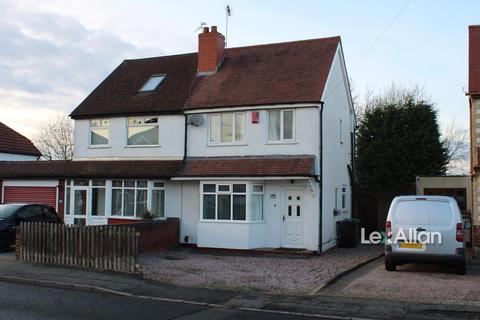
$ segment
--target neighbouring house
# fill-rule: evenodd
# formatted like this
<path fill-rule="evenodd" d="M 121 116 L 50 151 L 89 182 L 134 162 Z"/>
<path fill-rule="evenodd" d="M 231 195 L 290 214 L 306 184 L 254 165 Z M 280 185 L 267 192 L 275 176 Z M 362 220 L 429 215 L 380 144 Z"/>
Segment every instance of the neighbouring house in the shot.
<path fill-rule="evenodd" d="M 64 213 L 65 223 L 94 225 L 132 222 L 142 218 L 147 212 L 160 219 L 175 217 L 180 219 L 180 242 L 204 247 L 238 249 L 275 248 L 301 248 L 321 252 L 336 245 L 336 221 L 351 217 L 351 204 L 355 118 L 340 37 L 336 37 L 234 48 L 225 48 L 224 36 L 213 26 L 199 34 L 198 52 L 193 53 L 123 61 L 70 115 L 75 121 L 73 161 L 54 161 L 33 163 L 7 162 L 0 164 L 0 177 L 5 181 L 33 181 L 40 179 L 58 182 L 58 210 Z"/>
<path fill-rule="evenodd" d="M 29 139 L 7 126 L 4 123 L 0 122 L 0 161 L 35 161 L 39 159 L 42 155 L 40 152 Z"/>
<path fill-rule="evenodd" d="M 474 225 L 477 226 L 480 224 L 479 218 L 480 204 L 480 25 L 469 26 L 469 80 L 467 96 L 469 100 L 470 114 L 470 133 L 471 157 L 472 199 L 473 214 L 472 215 Z"/>

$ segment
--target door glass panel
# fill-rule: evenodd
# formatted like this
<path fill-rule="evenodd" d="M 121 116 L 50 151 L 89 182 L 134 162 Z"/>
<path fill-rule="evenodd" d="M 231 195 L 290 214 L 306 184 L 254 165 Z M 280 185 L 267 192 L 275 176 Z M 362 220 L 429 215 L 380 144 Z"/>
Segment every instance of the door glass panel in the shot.
<path fill-rule="evenodd" d="M 105 188 L 92 188 L 91 210 L 92 217 L 93 216 L 104 216 L 105 214 Z"/>
<path fill-rule="evenodd" d="M 77 215 L 86 215 L 87 203 L 87 191 L 85 190 L 75 190 L 74 197 L 74 214 Z"/>
<path fill-rule="evenodd" d="M 299 206 L 297 206 L 297 214 L 296 212 L 298 218 L 299 216 L 300 218 L 301 212 L 301 207 Z"/>
<path fill-rule="evenodd" d="M 292 216 L 292 207 L 290 204 L 288 207 L 288 216 Z"/>

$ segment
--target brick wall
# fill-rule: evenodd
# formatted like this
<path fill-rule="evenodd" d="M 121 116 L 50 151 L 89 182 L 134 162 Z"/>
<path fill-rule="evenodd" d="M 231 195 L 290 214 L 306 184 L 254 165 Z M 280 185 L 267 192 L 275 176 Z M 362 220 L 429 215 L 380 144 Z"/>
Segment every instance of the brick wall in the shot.
<path fill-rule="evenodd" d="M 225 45 L 225 39 L 223 35 L 217 31 L 217 26 L 212 26 L 211 32 L 208 27 L 204 28 L 202 33 L 199 34 L 198 61 L 198 73 L 204 73 L 215 72 L 219 64 L 222 60 L 224 55 Z"/>
<path fill-rule="evenodd" d="M 111 222 L 121 222 L 119 223 L 110 223 L 110 221 L 114 219 L 109 219 L 109 224 L 120 224 L 133 227 L 140 233 L 139 241 L 138 245 L 139 253 L 144 253 L 162 250 L 168 250 L 177 247 L 179 244 L 179 234 L 180 220 L 177 218 L 169 218 L 165 220 L 150 221 L 132 222 L 128 220 L 115 219 Z"/>

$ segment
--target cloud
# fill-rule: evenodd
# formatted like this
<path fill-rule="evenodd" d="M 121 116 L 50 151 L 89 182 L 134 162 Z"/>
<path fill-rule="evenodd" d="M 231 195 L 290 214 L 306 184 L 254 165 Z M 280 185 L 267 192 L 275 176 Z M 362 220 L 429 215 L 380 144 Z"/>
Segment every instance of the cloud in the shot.
<path fill-rule="evenodd" d="M 0 90 L 0 121 L 31 137 L 35 134 L 40 124 L 39 120 L 45 120 L 59 112 L 68 113 L 85 98 L 87 94 L 114 69 L 124 58 L 144 55 L 151 53 L 151 49 L 137 47 L 115 35 L 101 30 L 90 29 L 73 17 L 54 13 L 39 11 L 29 11 L 23 7 L 16 7 L 14 2 L 1 2 L 0 7 L 2 14 L 0 21 Z"/>

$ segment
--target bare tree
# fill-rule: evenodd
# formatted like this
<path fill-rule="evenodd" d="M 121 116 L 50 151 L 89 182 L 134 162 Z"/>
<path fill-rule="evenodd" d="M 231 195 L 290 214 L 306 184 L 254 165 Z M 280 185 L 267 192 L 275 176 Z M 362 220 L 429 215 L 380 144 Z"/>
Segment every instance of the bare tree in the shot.
<path fill-rule="evenodd" d="M 46 160 L 71 160 L 73 156 L 73 122 L 67 115 L 58 115 L 57 117 L 50 121 L 43 124 L 38 135 L 34 139 L 34 143 L 41 152 L 43 156 L 42 158 Z"/>
<path fill-rule="evenodd" d="M 462 127 L 454 118 L 442 129 L 443 143 L 447 150 L 448 160 L 449 162 L 447 170 L 449 174 L 463 174 L 468 173 L 470 154 L 469 133 L 467 129 Z"/>

